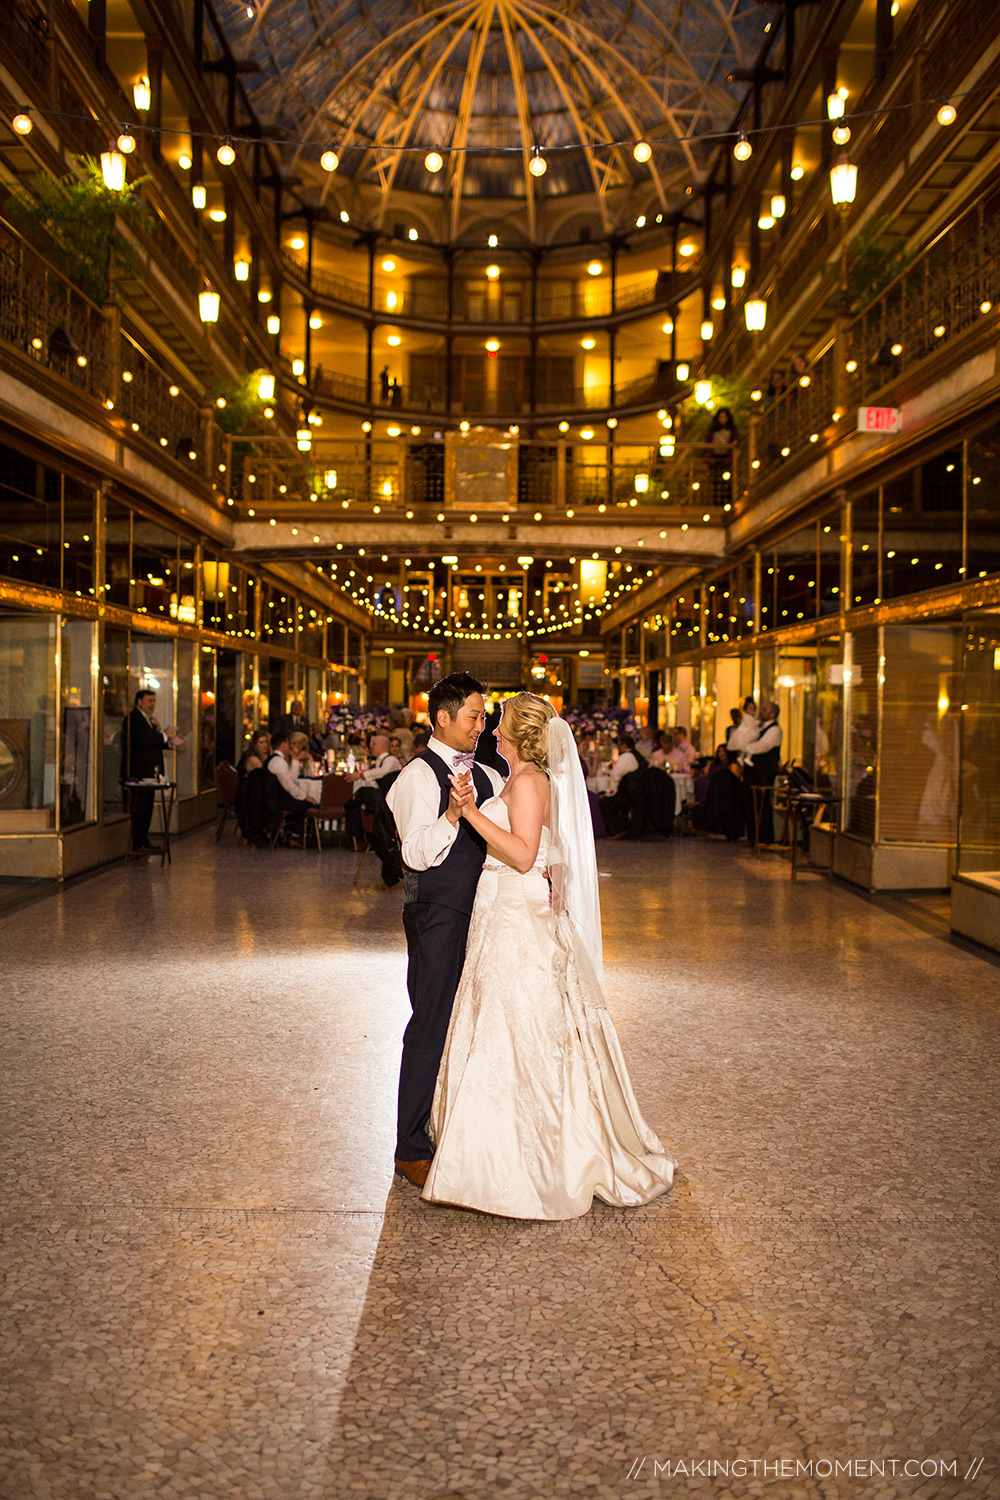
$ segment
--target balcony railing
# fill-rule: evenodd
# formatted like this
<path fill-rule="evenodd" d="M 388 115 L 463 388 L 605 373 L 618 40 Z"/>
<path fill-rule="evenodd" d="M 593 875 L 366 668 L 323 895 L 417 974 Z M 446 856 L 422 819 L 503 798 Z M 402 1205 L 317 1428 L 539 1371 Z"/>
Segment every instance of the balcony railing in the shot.
<path fill-rule="evenodd" d="M 53 269 L 11 229 L 0 221 L 0 339 L 91 397 L 102 399 L 107 389 L 107 323 L 103 311 Z"/>
<path fill-rule="evenodd" d="M 38 367 L 68 383 L 91 402 L 94 418 L 114 422 L 126 433 L 151 443 L 203 480 L 210 479 L 213 447 L 211 409 L 202 405 L 143 351 L 137 341 L 119 330 L 116 312 L 99 308 L 58 272 L 6 222 L 0 219 L 0 342 L 15 350 Z"/>
<path fill-rule="evenodd" d="M 666 459 L 655 448 L 639 461 L 634 456 L 607 464 L 606 449 L 583 444 L 522 443 L 518 447 L 516 509 L 527 518 L 540 509 L 635 516 L 652 506 L 701 517 L 732 504 L 735 472 L 730 457 L 715 458 L 703 444 L 682 444 Z M 357 505 L 376 505 L 388 516 L 395 507 L 414 507 L 417 519 L 427 519 L 445 504 L 445 450 L 443 441 L 422 435 L 393 441 L 327 442 L 317 438 L 311 460 L 306 466 L 272 450 L 248 462 L 234 478 L 233 496 L 248 505 L 270 505 L 282 500 L 308 504 L 310 517 L 320 518 L 325 510 L 342 518 Z"/>
<path fill-rule="evenodd" d="M 536 400 L 533 413 L 525 390 L 501 387 L 492 392 L 479 385 L 453 397 L 449 407 L 443 386 L 429 381 L 406 384 L 397 381 L 387 396 L 374 396 L 363 378 L 329 372 L 319 365 L 313 371 L 310 392 L 319 401 L 371 408 L 372 415 L 390 418 L 398 410 L 401 420 L 422 414 L 450 414 L 458 416 L 500 416 L 514 420 L 533 415 L 579 414 L 651 406 L 677 396 L 677 385 L 668 369 L 618 385 L 613 390 L 607 385 L 568 388 L 554 397 L 549 395 Z M 290 360 L 282 360 L 289 379 L 294 379 Z"/>
<path fill-rule="evenodd" d="M 842 428 L 845 437 L 854 428 L 853 410 L 856 406 L 893 403 L 892 387 L 927 359 L 943 350 L 1000 310 L 1000 191 L 988 192 L 928 247 L 924 254 L 854 318 L 832 331 L 829 343 L 803 377 L 755 416 L 752 450 L 739 455 L 738 476 L 741 489 L 758 483 Z"/>
<path fill-rule="evenodd" d="M 327 272 L 314 266 L 310 274 L 305 256 L 285 251 L 282 258 L 287 273 L 318 297 L 389 319 L 400 317 L 448 323 L 448 288 L 445 279 L 414 278 L 409 285 L 395 290 L 376 285 L 370 305 L 367 284 Z M 616 313 L 660 307 L 678 291 L 680 279 L 656 274 L 638 284 L 617 288 L 612 304 L 610 284 L 567 289 L 564 283 L 537 282 L 534 322 L 574 322 L 590 318 L 606 318 Z M 493 301 L 477 293 L 470 296 L 461 280 L 454 285 L 451 323 L 475 325 L 531 325 L 530 282 L 517 279 L 518 294 Z"/>

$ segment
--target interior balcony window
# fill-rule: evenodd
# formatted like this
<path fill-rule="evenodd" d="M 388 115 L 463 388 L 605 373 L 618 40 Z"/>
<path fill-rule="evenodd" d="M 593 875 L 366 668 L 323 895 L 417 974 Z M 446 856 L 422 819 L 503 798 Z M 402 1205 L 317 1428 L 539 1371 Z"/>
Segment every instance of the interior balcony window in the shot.
<path fill-rule="evenodd" d="M 969 440 L 967 448 L 968 462 L 966 481 L 967 532 L 965 581 L 973 581 L 1000 573 L 1000 425 L 995 425 Z"/>
<path fill-rule="evenodd" d="M 25 583 L 58 590 L 62 582 L 60 475 L 11 449 L 0 446 L 0 575 Z"/>

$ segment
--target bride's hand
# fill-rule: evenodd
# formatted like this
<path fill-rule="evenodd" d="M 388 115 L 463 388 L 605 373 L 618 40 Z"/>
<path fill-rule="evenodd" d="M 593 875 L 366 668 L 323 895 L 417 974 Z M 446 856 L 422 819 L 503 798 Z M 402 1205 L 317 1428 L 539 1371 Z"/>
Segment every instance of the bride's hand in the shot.
<path fill-rule="evenodd" d="M 471 773 L 466 771 L 457 776 L 452 776 L 452 786 L 447 813 L 449 820 L 456 826 L 459 819 L 470 805 L 474 806 L 475 796 L 472 784 Z"/>

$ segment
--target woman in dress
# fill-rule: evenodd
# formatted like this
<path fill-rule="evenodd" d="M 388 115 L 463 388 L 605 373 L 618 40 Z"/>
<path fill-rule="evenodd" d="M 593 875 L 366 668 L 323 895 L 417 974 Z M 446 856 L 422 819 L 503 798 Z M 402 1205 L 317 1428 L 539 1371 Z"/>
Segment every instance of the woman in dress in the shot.
<path fill-rule="evenodd" d="M 435 1147 L 423 1198 L 515 1218 L 553 1220 L 573 1218 L 589 1211 L 594 1197 L 614 1206 L 639 1206 L 670 1188 L 674 1166 L 639 1112 L 614 1024 L 602 998 L 603 967 L 597 867 L 586 788 L 572 732 L 544 699 L 524 691 L 508 701 L 495 735 L 511 773 L 502 793 L 476 807 L 463 777 L 456 779 L 452 805 L 488 843 L 471 923 L 467 952 L 436 1087 L 429 1128 Z"/>

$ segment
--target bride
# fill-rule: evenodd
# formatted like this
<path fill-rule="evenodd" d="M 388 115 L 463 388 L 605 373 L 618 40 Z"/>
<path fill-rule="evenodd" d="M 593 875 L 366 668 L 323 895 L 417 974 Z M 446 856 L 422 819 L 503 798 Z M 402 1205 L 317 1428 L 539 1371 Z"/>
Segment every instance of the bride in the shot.
<path fill-rule="evenodd" d="M 603 965 L 596 857 L 585 784 L 573 733 L 544 699 L 523 691 L 508 701 L 495 735 L 511 771 L 503 792 L 476 807 L 467 774 L 453 780 L 452 806 L 487 843 L 487 856 L 477 890 L 465 961 L 436 1085 L 429 1130 L 435 1149 L 422 1197 L 513 1218 L 559 1220 L 586 1214 L 595 1198 L 619 1207 L 643 1205 L 670 1188 L 674 1165 L 639 1113 L 614 1024 L 602 999 Z"/>

